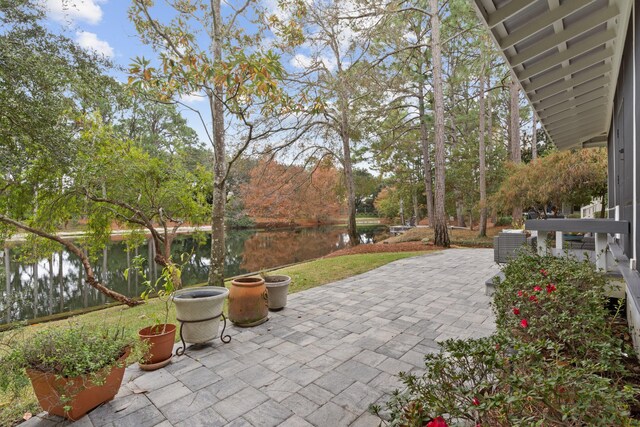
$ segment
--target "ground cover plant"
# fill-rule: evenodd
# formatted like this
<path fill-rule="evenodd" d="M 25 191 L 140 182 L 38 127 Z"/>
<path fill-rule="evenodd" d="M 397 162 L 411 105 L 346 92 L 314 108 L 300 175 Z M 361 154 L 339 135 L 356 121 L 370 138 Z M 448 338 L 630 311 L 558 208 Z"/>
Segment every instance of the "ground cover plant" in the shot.
<path fill-rule="evenodd" d="M 630 345 L 617 334 L 616 313 L 612 315 L 606 308 L 607 299 L 604 293 L 605 277 L 595 271 L 590 263 L 565 258 L 543 257 L 525 251 L 504 268 L 505 279 L 496 288 L 493 306 L 498 331 L 489 338 L 445 341 L 440 353 L 425 355 L 426 374 L 420 376 L 404 373 L 400 375 L 406 389 L 395 393 L 387 404 L 386 414 L 378 406 L 371 409 L 389 420 L 390 426 L 421 426 L 438 427 L 458 425 L 497 426 L 581 426 L 585 425 L 616 426 L 640 425 L 630 414 L 636 405 L 639 389 L 634 387 L 638 378 L 629 367 L 638 363 Z"/>

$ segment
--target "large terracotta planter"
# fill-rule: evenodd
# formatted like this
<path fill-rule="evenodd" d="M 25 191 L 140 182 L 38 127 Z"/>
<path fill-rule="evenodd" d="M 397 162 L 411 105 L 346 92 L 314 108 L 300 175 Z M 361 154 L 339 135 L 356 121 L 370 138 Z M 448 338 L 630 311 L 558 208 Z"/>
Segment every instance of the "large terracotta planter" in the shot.
<path fill-rule="evenodd" d="M 236 325 L 242 327 L 249 327 L 261 324 L 268 320 L 268 299 L 267 292 L 264 280 L 258 277 L 248 277 L 232 280 L 229 294 L 229 319 Z"/>
<path fill-rule="evenodd" d="M 289 286 L 291 282 L 291 277 L 284 275 L 271 275 L 264 278 L 268 294 L 268 306 L 269 310 L 276 311 L 283 309 L 286 305 Z"/>
<path fill-rule="evenodd" d="M 148 352 L 141 366 L 142 370 L 154 370 L 159 368 L 168 364 L 172 356 L 173 347 L 175 340 L 176 326 L 173 324 L 159 324 L 141 329 L 138 333 L 140 339 L 147 342 L 149 346 Z"/>
<path fill-rule="evenodd" d="M 182 337 L 186 343 L 204 343 L 217 337 L 225 300 L 229 294 L 229 290 L 223 287 L 209 286 L 205 287 L 200 287 L 183 289 L 174 293 L 172 299 L 176 308 L 176 316 L 178 320 L 184 322 L 181 326 Z"/>
<path fill-rule="evenodd" d="M 112 400 L 118 392 L 122 381 L 126 365 L 125 361 L 131 350 L 127 348 L 125 352 L 118 360 L 115 366 L 105 369 L 97 375 L 99 379 L 105 378 L 103 385 L 96 385 L 92 380 L 93 374 L 87 374 L 73 378 L 61 378 L 53 374 L 31 369 L 26 370 L 31 380 L 34 391 L 41 407 L 50 414 L 67 418 L 71 420 L 77 420 L 93 409 L 105 402 Z M 68 396 L 72 400 L 63 402 L 60 396 Z M 65 406 L 71 407 L 69 411 L 65 411 Z"/>

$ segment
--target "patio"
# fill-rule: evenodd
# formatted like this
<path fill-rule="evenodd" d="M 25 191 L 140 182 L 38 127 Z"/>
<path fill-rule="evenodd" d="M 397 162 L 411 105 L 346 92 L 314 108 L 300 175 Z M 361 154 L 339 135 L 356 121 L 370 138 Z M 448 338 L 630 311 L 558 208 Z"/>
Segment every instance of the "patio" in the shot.
<path fill-rule="evenodd" d="M 210 346 L 198 350 L 192 349 L 165 368 L 149 373 L 142 372 L 136 365 L 127 369 L 121 390 L 114 400 L 96 409 L 75 424 L 82 426 L 277 426 L 376 426 L 380 420 L 368 412 L 369 404 L 387 401 L 388 394 L 400 385 L 395 375 L 401 371 L 417 371 L 423 366 L 422 355 L 439 350 L 437 342 L 450 338 L 469 338 L 489 335 L 495 330 L 488 297 L 484 295 L 484 281 L 498 272 L 491 249 L 454 249 L 397 261 L 358 276 L 291 295 L 286 310 L 271 314 L 268 323 L 249 329 L 228 327 L 232 342 L 224 344 L 217 340 Z M 62 420 L 42 414 L 27 421 L 24 426 L 58 426 Z"/>

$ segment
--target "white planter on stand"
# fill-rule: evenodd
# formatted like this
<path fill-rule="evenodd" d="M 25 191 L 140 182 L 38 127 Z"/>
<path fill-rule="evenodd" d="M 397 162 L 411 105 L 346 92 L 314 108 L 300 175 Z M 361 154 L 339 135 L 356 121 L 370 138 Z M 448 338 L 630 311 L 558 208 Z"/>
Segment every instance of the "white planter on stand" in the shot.
<path fill-rule="evenodd" d="M 181 324 L 181 337 L 183 342 L 196 344 L 203 343 L 210 341 L 219 336 L 219 327 L 220 321 L 224 318 L 223 313 L 224 302 L 230 291 L 223 287 L 208 286 L 206 287 L 188 288 L 177 291 L 173 294 L 172 299 L 176 308 L 176 315 L 177 319 Z M 222 336 L 223 342 L 226 342 Z"/>

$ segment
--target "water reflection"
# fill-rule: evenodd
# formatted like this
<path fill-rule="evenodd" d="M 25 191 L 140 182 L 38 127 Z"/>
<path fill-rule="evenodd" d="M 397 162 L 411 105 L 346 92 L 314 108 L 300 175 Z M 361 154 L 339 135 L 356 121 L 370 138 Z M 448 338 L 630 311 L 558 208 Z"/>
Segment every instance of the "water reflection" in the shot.
<path fill-rule="evenodd" d="M 84 272 L 80 259 L 65 251 L 59 251 L 34 263 L 20 263 L 19 244 L 4 249 L 0 254 L 3 259 L 0 284 L 0 323 L 33 318 L 103 304 L 108 301 L 105 296 L 84 283 Z M 343 228 L 321 228 L 269 231 L 243 230 L 233 230 L 227 233 L 227 247 L 225 276 L 228 277 L 319 257 L 347 246 L 348 237 Z M 129 252 L 121 241 L 114 241 L 91 262 L 97 277 L 110 288 L 129 296 L 137 296 L 142 292 L 141 276 L 133 271 L 125 279 L 124 270 L 131 267 L 134 256 L 142 255 L 147 259 L 153 259 L 156 251 L 151 240 Z M 199 244 L 198 240 L 188 235 L 176 237 L 172 247 L 173 254 L 177 256 L 186 253 L 191 255 L 184 266 L 182 276 L 184 285 L 206 282 L 208 276 L 210 248 L 210 237 L 205 243 Z M 361 239 L 363 243 L 371 243 L 381 229 L 372 228 L 362 232 Z M 158 277 L 159 269 L 155 262 L 145 267 L 147 277 L 153 281 Z"/>

